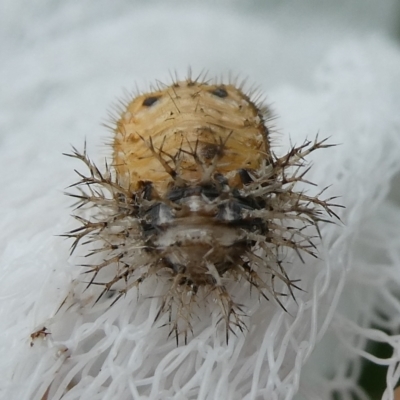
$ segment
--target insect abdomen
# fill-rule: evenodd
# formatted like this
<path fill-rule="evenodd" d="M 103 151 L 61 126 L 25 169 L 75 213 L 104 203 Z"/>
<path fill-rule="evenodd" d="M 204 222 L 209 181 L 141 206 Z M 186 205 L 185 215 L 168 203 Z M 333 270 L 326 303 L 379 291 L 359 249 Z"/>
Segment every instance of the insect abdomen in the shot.
<path fill-rule="evenodd" d="M 237 175 L 240 169 L 257 169 L 263 160 L 269 157 L 269 143 L 266 128 L 264 124 L 264 114 L 238 89 L 231 85 L 209 85 L 205 83 L 197 83 L 189 81 L 178 82 L 162 91 L 136 97 L 127 107 L 126 111 L 118 122 L 114 144 L 114 159 L 117 172 L 126 186 L 136 190 L 142 181 L 151 181 L 155 189 L 161 197 L 165 196 L 168 188 L 177 178 L 193 184 L 205 182 L 210 178 L 210 172 L 223 174 L 233 186 L 241 186 Z"/>

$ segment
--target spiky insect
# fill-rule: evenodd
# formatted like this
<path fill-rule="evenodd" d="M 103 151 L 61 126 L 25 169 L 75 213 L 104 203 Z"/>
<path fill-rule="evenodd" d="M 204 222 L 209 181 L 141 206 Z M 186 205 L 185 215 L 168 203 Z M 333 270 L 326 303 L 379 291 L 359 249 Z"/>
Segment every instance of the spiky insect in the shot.
<path fill-rule="evenodd" d="M 109 291 L 116 290 L 115 301 L 151 275 L 165 275 L 166 289 L 158 315 L 168 313 L 172 331 L 177 335 L 192 329 L 191 318 L 194 304 L 208 296 L 217 300 L 226 328 L 226 339 L 235 326 L 243 331 L 242 309 L 227 288 L 226 282 L 243 278 L 264 297 L 272 296 L 283 307 L 279 297 L 288 294 L 294 297 L 293 289 L 299 289 L 295 281 L 289 278 L 280 260 L 281 250 L 287 248 L 315 256 L 316 249 L 307 227 L 319 233 L 318 223 L 336 215 L 332 210 L 331 199 L 321 200 L 320 195 L 312 197 L 294 188 L 300 182 L 311 183 L 304 179 L 306 172 L 304 158 L 315 150 L 330 147 L 326 140 L 309 142 L 293 148 L 283 157 L 276 156 L 271 150 L 269 121 L 273 118 L 269 109 L 253 100 L 234 84 L 213 84 L 200 79 L 186 79 L 136 97 L 128 103 L 115 122 L 112 163 L 102 172 L 90 161 L 85 150 L 81 153 L 75 149 L 70 155 L 86 164 L 89 174 L 78 173 L 80 180 L 75 184 L 81 192 L 70 195 L 78 199 L 78 208 L 91 208 L 95 211 L 89 219 L 75 215 L 81 226 L 65 235 L 73 239 L 72 252 L 84 237 L 87 243 L 100 242 L 100 247 L 91 251 L 90 255 L 101 252 L 105 254 L 102 262 L 88 267 L 92 276 L 88 284 L 103 286 L 98 300 Z M 276 280 L 280 280 L 289 289 L 286 294 L 276 288 Z"/>

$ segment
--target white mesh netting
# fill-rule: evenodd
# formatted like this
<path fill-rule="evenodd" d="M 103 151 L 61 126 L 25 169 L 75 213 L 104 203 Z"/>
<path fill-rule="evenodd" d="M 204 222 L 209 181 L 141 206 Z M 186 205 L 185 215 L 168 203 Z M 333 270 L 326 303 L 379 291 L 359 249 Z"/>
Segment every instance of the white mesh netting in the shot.
<path fill-rule="evenodd" d="M 286 62 L 310 41 L 316 32 L 305 33 L 301 39 L 275 22 L 260 19 L 253 13 L 225 12 L 199 5 L 172 9 L 160 4 L 132 9 L 122 2 L 108 13 L 70 6 L 48 10 L 48 19 L 34 9 L 25 10 L 35 22 L 28 35 L 12 30 L 13 15 L 18 15 L 18 6 L 7 15 L 11 22 L 2 30 L 14 39 L 4 40 L 2 75 L 1 161 L 2 187 L 0 310 L 0 393 L 2 398 L 41 400 L 51 384 L 49 399 L 258 399 L 330 399 L 370 398 L 357 383 L 363 358 L 388 367 L 385 399 L 389 399 L 400 376 L 400 204 L 394 175 L 400 172 L 400 50 L 380 35 L 348 39 L 327 36 L 314 66 L 299 58 L 303 73 Z M 260 84 L 278 117 L 277 152 L 284 152 L 290 144 L 313 138 L 317 132 L 339 146 L 313 154 L 309 179 L 321 187 L 332 185 L 326 195 L 339 195 L 346 209 L 340 212 L 343 224 L 322 226 L 323 243 L 319 247 L 321 259 L 301 262 L 294 255 L 288 275 L 300 279 L 303 292 L 296 292 L 297 305 L 291 298 L 283 302 L 290 312 L 286 313 L 275 303 L 262 301 L 237 284 L 234 297 L 246 306 L 248 332 L 232 335 L 226 345 L 224 333 L 214 327 L 219 316 L 208 308 L 199 310 L 193 338 L 177 347 L 167 328 L 160 327 L 166 318 L 153 325 L 160 302 L 156 295 L 162 292 L 162 281 L 150 280 L 141 286 L 139 298 L 135 289 L 110 309 L 100 303 L 92 308 L 88 289 L 67 312 L 54 313 L 70 289 L 72 280 L 79 276 L 84 248 L 69 258 L 69 243 L 56 236 L 76 226 L 69 216 L 69 201 L 61 191 L 75 180 L 73 169 L 80 167 L 61 155 L 73 144 L 79 148 L 87 137 L 90 155 L 100 162 L 109 149 L 98 150 L 108 132 L 97 125 L 108 104 L 118 95 L 121 86 L 132 86 L 135 81 L 165 77 L 167 68 L 183 65 L 182 72 L 190 62 L 195 70 L 210 66 L 211 74 L 230 69 L 249 72 L 250 80 Z M 384 342 L 394 348 L 390 359 L 380 359 L 366 352 L 367 341 Z M 286 54 L 271 63 L 266 53 L 252 52 L 250 42 Z M 45 340 L 37 338 L 30 347 L 30 334 L 44 326 L 52 333 Z M 218 36 L 204 33 L 208 26 L 222 33 Z M 282 69 L 293 78 L 286 80 L 275 71 Z"/>

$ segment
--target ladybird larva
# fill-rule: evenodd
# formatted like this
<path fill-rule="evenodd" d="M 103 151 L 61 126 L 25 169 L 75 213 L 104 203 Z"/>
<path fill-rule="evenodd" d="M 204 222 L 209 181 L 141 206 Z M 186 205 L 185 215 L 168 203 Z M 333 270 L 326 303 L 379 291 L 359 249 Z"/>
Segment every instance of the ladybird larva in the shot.
<path fill-rule="evenodd" d="M 89 170 L 87 176 L 79 173 L 80 179 L 76 184 L 81 193 L 70 195 L 78 199 L 78 209 L 93 208 L 92 216 L 88 219 L 75 215 L 81 226 L 65 235 L 73 239 L 72 252 L 84 237 L 87 243 L 99 242 L 101 246 L 87 255 L 103 252 L 102 262 L 87 267 L 92 276 L 88 285 L 99 285 L 103 287 L 97 302 L 106 292 L 116 291 L 114 302 L 151 275 L 164 276 L 166 288 L 158 316 L 168 312 L 172 331 L 178 336 L 183 331 L 186 340 L 188 330 L 192 330 L 191 319 L 194 305 L 210 295 L 217 301 L 226 329 L 226 339 L 235 326 L 243 331 L 242 309 L 228 289 L 227 281 L 241 279 L 265 297 L 272 296 L 283 307 L 279 297 L 288 294 L 294 297 L 293 289 L 298 287 L 295 280 L 289 278 L 278 256 L 284 247 L 315 256 L 315 246 L 306 227 L 318 229 L 318 223 L 336 215 L 332 210 L 332 198 L 324 200 L 296 190 L 297 182 L 310 183 L 304 179 L 304 158 L 314 150 L 330 147 L 326 140 L 310 142 L 291 148 L 285 156 L 278 157 L 271 150 L 269 122 L 271 118 L 270 109 L 254 101 L 234 84 L 216 84 L 188 78 L 139 96 L 128 102 L 115 122 L 112 164 L 102 172 L 89 160 L 85 149 L 82 153 L 74 149 L 72 156 L 83 161 Z M 278 279 L 289 289 L 286 294 L 275 288 Z"/>

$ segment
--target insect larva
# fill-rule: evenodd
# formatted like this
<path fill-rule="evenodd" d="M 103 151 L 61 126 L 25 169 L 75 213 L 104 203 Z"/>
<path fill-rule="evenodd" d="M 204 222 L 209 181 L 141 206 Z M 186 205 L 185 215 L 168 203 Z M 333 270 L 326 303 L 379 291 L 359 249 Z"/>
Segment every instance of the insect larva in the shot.
<path fill-rule="evenodd" d="M 278 255 L 286 248 L 316 256 L 315 244 L 305 227 L 310 226 L 318 231 L 318 223 L 336 215 L 332 210 L 331 198 L 325 201 L 296 190 L 296 184 L 305 181 L 304 157 L 315 150 L 330 147 L 325 140 L 310 142 L 291 148 L 285 156 L 278 157 L 271 150 L 269 122 L 271 118 L 270 109 L 254 101 L 233 84 L 214 84 L 189 78 L 139 96 L 130 101 L 115 122 L 115 134 L 113 140 L 113 162 L 102 172 L 89 160 L 85 149 L 82 153 L 76 150 L 70 155 L 84 162 L 90 172 L 86 175 L 79 173 L 80 194 L 69 194 L 78 199 L 78 208 L 93 208 L 93 215 L 88 219 L 75 215 L 81 226 L 65 235 L 74 239 L 72 251 L 84 237 L 87 242 L 98 242 L 101 246 L 88 254 L 104 253 L 103 262 L 87 267 L 92 276 L 88 285 L 96 284 L 104 287 L 98 299 L 108 292 L 116 290 L 115 301 L 152 274 L 164 275 L 166 289 L 158 315 L 170 313 L 171 331 L 178 335 L 192 329 L 191 320 L 194 305 L 208 296 L 217 300 L 226 328 L 226 339 L 235 326 L 243 330 L 242 310 L 225 283 L 241 279 L 267 299 L 271 295 L 283 307 L 279 297 L 289 294 L 294 297 L 293 289 L 299 289 L 295 280 L 289 278 Z M 286 294 L 276 289 L 276 280 L 282 281 L 289 290 Z M 105 281 L 98 278 L 104 271 L 113 271 Z"/>

